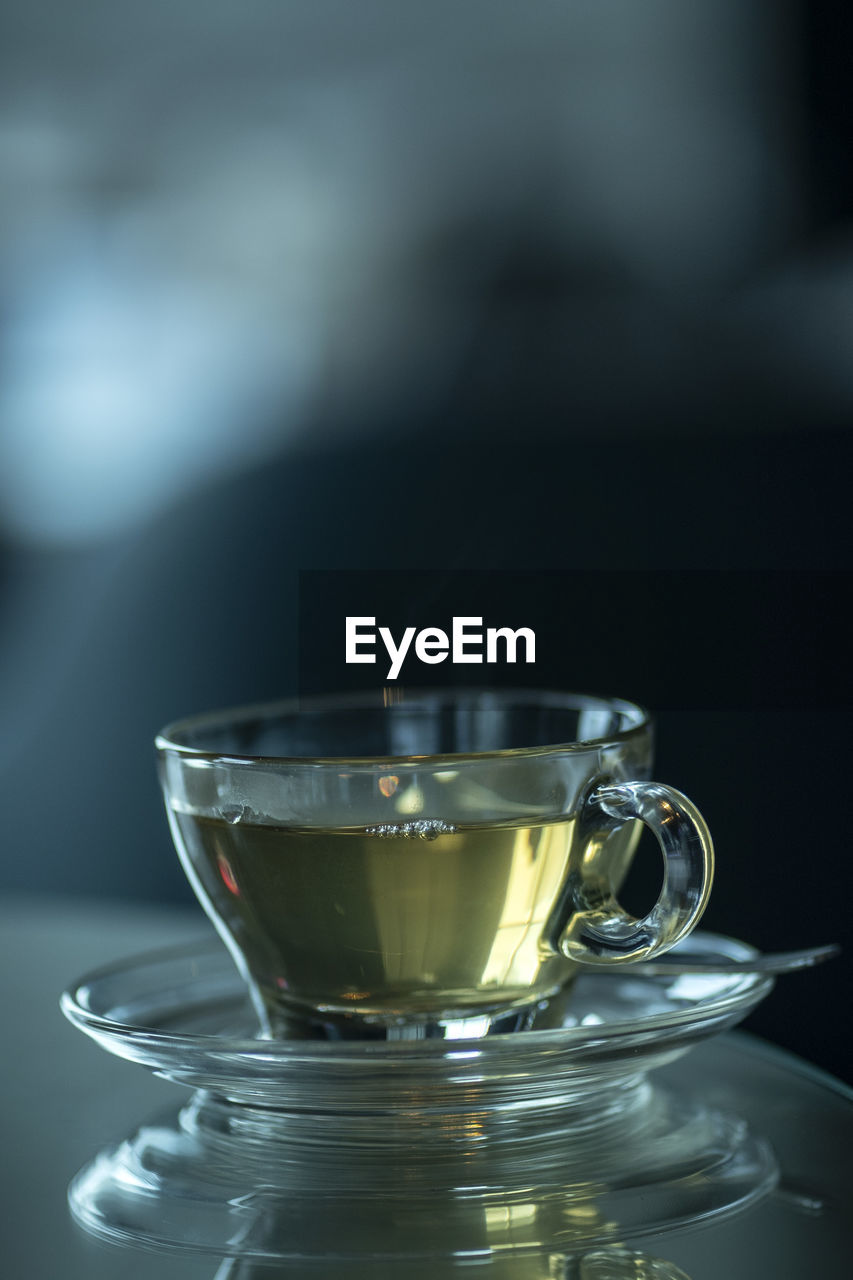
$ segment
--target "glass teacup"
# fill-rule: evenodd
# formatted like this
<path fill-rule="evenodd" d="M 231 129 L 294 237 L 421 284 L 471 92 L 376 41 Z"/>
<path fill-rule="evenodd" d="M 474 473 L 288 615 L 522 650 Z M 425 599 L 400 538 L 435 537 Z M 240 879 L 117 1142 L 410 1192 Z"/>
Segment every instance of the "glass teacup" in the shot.
<path fill-rule="evenodd" d="M 157 738 L 160 774 L 176 846 L 188 878 L 246 978 L 267 1034 L 293 1034 L 295 1025 L 345 1035 L 481 1034 L 509 1015 L 532 1011 L 566 988 L 584 964 L 609 965 L 647 959 L 670 948 L 693 928 L 707 904 L 713 873 L 713 843 L 700 813 L 680 792 L 649 780 L 653 731 L 647 712 L 628 702 L 553 692 L 450 690 L 338 697 L 207 714 L 170 725 Z M 644 824 L 656 835 L 664 857 L 664 883 L 656 905 L 640 920 L 627 914 L 616 900 Z"/>

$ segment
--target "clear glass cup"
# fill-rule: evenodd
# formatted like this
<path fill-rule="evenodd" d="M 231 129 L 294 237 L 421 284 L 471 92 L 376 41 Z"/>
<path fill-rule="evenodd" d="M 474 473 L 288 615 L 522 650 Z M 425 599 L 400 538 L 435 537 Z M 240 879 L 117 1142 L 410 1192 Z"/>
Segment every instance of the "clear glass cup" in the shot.
<path fill-rule="evenodd" d="M 401 692 L 397 701 L 377 693 L 262 706 L 199 716 L 171 725 L 157 737 L 160 776 L 175 843 L 186 875 L 249 983 L 265 1032 L 291 1035 L 295 1024 L 326 1034 L 419 1037 L 485 1033 L 502 1019 L 529 1015 L 569 986 L 583 964 L 617 964 L 643 960 L 670 948 L 694 928 L 707 902 L 713 875 L 713 847 L 707 827 L 692 802 L 672 788 L 650 781 L 653 727 L 645 710 L 623 701 L 544 691 L 449 690 Z M 664 859 L 663 887 L 653 910 L 638 920 L 621 909 L 618 897 L 643 824 L 656 834 Z"/>

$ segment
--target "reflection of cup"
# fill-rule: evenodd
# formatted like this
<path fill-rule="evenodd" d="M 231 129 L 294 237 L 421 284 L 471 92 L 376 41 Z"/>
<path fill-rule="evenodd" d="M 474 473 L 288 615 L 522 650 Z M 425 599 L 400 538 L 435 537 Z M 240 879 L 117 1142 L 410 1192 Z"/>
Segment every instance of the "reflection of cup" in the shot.
<path fill-rule="evenodd" d="M 178 852 L 194 890 L 234 954 L 272 1031 L 297 1014 L 363 1034 L 370 1025 L 403 1028 L 415 1036 L 463 1020 L 472 1035 L 498 1014 L 533 1007 L 567 984 L 581 962 L 601 964 L 639 960 L 669 948 L 692 929 L 706 905 L 712 878 L 713 847 L 704 821 L 689 800 L 670 788 L 650 782 L 651 724 L 644 710 L 625 702 L 555 693 L 456 691 L 411 693 L 387 705 L 367 694 L 205 715 L 170 726 L 157 739 L 161 779 Z M 643 822 L 656 834 L 665 859 L 661 898 L 640 921 L 622 911 L 616 900 Z"/>
<path fill-rule="evenodd" d="M 489 1261 L 489 1280 L 690 1280 L 686 1273 L 668 1261 L 619 1246 L 613 1246 L 573 1255 L 562 1252 L 501 1256 Z M 268 1262 L 232 1258 L 226 1260 L 217 1271 L 212 1280 L 306 1280 L 337 1280 L 344 1272 L 338 1260 L 320 1268 L 314 1258 L 304 1269 L 290 1259 L 278 1268 Z M 345 1271 L 348 1280 L 379 1280 L 399 1275 L 400 1263 L 383 1266 L 374 1260 L 366 1264 L 347 1260 Z M 404 1264 L 407 1280 L 436 1280 L 442 1274 L 434 1259 L 406 1259 Z"/>

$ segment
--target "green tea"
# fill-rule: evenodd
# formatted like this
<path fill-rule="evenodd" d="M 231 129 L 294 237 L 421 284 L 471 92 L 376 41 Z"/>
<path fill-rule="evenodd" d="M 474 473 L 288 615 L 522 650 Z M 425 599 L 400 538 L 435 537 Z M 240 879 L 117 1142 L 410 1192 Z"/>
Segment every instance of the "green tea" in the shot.
<path fill-rule="evenodd" d="M 183 861 L 198 892 L 210 902 L 234 939 L 267 1004 L 390 1020 L 400 1017 L 471 1016 L 527 1003 L 560 987 L 572 973 L 572 963 L 543 943 L 546 927 L 569 876 L 582 877 L 587 842 L 579 843 L 574 818 L 531 824 L 529 820 L 456 827 L 443 822 L 415 822 L 369 828 L 305 828 L 255 824 L 241 816 L 234 821 L 174 811 Z M 631 825 L 608 840 L 608 879 L 617 884 L 627 867 L 633 844 Z"/>

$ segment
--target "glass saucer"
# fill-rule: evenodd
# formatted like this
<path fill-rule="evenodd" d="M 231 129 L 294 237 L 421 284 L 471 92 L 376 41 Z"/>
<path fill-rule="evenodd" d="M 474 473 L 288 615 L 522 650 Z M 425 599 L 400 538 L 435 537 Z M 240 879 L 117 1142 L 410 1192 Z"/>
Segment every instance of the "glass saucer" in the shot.
<path fill-rule="evenodd" d="M 73 1182 L 68 1194 L 73 1215 L 87 1230 L 115 1242 L 205 1251 L 250 1262 L 285 1261 L 289 1278 L 319 1262 L 341 1261 L 354 1275 L 416 1262 L 438 1277 L 445 1263 L 511 1261 L 536 1254 L 561 1257 L 740 1211 L 770 1192 L 777 1178 L 773 1154 L 738 1118 L 721 1114 L 691 1095 L 689 1071 L 675 1090 L 656 1087 L 646 1073 L 743 1018 L 770 989 L 773 980 L 755 975 L 643 977 L 609 971 L 581 976 L 555 1027 L 455 1041 L 265 1040 L 253 1037 L 254 1012 L 228 954 L 216 941 L 131 960 L 89 976 L 65 993 L 62 1006 L 72 1021 L 110 1050 L 197 1090 L 179 1114 L 142 1127 L 128 1140 L 101 1153 Z M 704 933 L 683 951 L 745 960 L 756 953 L 741 943 Z"/>
<path fill-rule="evenodd" d="M 301 1104 L 327 1095 L 337 1111 L 370 1106 L 394 1112 L 410 1086 L 453 1091 L 474 1080 L 481 1093 L 492 1086 L 499 1095 L 508 1078 L 532 1102 L 570 1084 L 636 1074 L 672 1060 L 699 1041 L 739 1023 L 772 989 L 773 978 L 752 974 L 699 974 L 656 977 L 632 975 L 629 966 L 581 974 L 562 1007 L 554 999 L 541 1015 L 558 1025 L 469 1039 L 396 1041 L 260 1038 L 256 1016 L 243 981 L 221 942 L 215 938 L 131 958 L 83 977 L 62 995 L 61 1006 L 68 1019 L 112 1053 L 147 1066 L 168 1079 L 244 1102 L 276 1106 Z M 749 960 L 758 953 L 744 942 L 697 931 L 671 953 L 684 958 Z"/>

